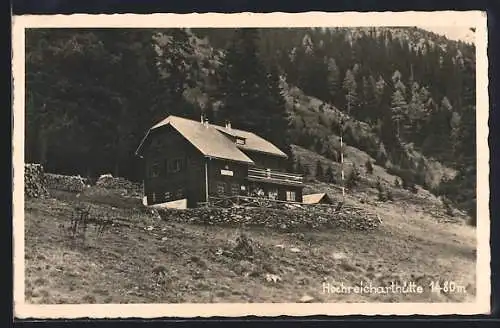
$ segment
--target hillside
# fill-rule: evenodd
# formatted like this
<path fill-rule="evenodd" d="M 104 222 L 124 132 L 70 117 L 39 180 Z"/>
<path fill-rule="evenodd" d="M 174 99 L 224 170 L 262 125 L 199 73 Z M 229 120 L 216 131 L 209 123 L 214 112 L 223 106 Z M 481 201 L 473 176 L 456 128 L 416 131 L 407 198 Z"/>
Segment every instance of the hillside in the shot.
<path fill-rule="evenodd" d="M 467 123 L 470 108 L 465 107 L 470 100 L 467 88 L 473 88 L 474 78 L 470 76 L 467 66 L 474 58 L 473 45 L 449 40 L 442 36 L 417 28 L 350 28 L 260 31 L 259 50 L 264 62 L 275 50 L 278 57 L 286 51 L 297 67 L 287 66 L 287 60 L 277 59 L 280 75 L 280 86 L 290 118 L 289 141 L 337 161 L 340 156 L 339 134 L 342 125 L 344 143 L 369 154 L 371 158 L 350 160 L 358 166 L 364 166 L 367 160 L 373 161 L 403 179 L 405 183 L 419 185 L 437 195 L 444 195 L 474 216 L 475 201 L 471 199 L 474 192 L 457 191 L 464 188 L 469 188 L 474 177 L 471 170 L 475 165 L 470 160 L 472 146 L 468 150 L 456 143 L 464 142 L 470 144 L 470 129 L 463 127 L 467 131 L 462 137 L 458 137 L 460 126 Z M 196 87 L 186 89 L 185 94 L 188 101 L 207 110 L 217 111 L 223 104 L 217 90 L 221 87 L 217 72 L 223 70 L 225 50 L 231 42 L 231 35 L 238 32 L 234 30 L 196 30 L 188 31 L 193 49 L 193 59 L 201 67 L 202 77 Z M 395 138 L 388 130 L 394 129 L 394 122 L 400 119 L 393 112 L 390 117 L 384 119 L 383 104 L 384 93 L 388 86 L 395 89 L 390 106 L 394 106 L 396 94 L 400 89 L 402 105 L 407 111 L 404 125 L 407 132 Z M 354 52 L 350 67 L 348 62 L 341 63 L 344 54 L 341 50 L 329 48 L 331 41 L 342 42 Z M 382 39 L 387 49 L 377 63 L 363 56 L 364 52 L 380 51 L 377 44 Z M 324 57 L 322 71 L 313 57 L 317 54 Z M 352 87 L 353 96 L 344 98 L 338 96 Z M 446 70 L 460 81 L 453 81 L 442 75 Z M 395 72 L 382 69 L 388 62 Z M 436 59 L 439 63 L 436 69 L 429 68 Z M 351 100 L 351 109 L 346 109 L 346 98 Z M 437 135 L 435 131 L 445 131 L 449 136 Z M 347 78 L 352 70 L 354 74 L 352 82 Z M 459 170 L 468 171 L 467 176 L 459 174 Z M 454 68 L 445 67 L 447 59 Z M 429 60 L 428 64 L 422 64 L 419 60 Z M 381 86 L 384 91 L 376 99 Z M 441 106 L 437 100 L 444 95 Z M 402 60 L 401 56 L 408 58 L 405 64 Z M 373 94 L 369 89 L 371 84 L 374 88 Z M 390 118 L 390 124 L 383 121 Z M 376 82 L 376 74 L 380 74 Z M 429 128 L 421 126 L 427 124 Z"/>
<path fill-rule="evenodd" d="M 449 199 L 475 217 L 475 45 L 451 40 L 419 28 L 382 28 L 214 29 L 101 30 L 95 29 L 32 30 L 27 35 L 26 160 L 43 164 L 49 172 L 82 175 L 94 178 L 108 172 L 134 180 L 140 180 L 140 169 L 133 152 L 149 127 L 170 113 L 198 120 L 202 111 L 216 124 L 230 119 L 234 126 L 255 131 L 290 154 L 290 145 L 294 144 L 336 161 L 340 152 L 339 137 L 341 130 L 348 150 L 354 148 L 369 155 L 373 162 L 399 177 L 406 186 L 418 186 Z M 357 167 L 363 167 L 369 157 L 350 158 Z"/>
<path fill-rule="evenodd" d="M 445 215 L 435 199 L 409 197 L 408 192 L 393 190 L 398 202 L 379 202 L 368 187 L 361 199 L 350 194 L 345 202 L 353 206 L 362 206 L 365 210 L 376 213 L 384 220 L 379 228 L 371 231 L 361 231 L 349 229 L 301 229 L 289 232 L 275 229 L 211 224 L 196 224 L 172 220 L 166 215 L 161 219 L 147 212 L 138 201 L 133 201 L 122 193 L 93 186 L 80 193 L 80 199 L 92 204 L 94 216 L 107 215 L 113 218 L 114 225 L 99 235 L 92 225 L 73 237 L 67 231 L 76 205 L 80 202 L 74 193 L 51 189 L 49 199 L 26 199 L 25 208 L 25 294 L 27 303 L 44 304 L 77 303 L 152 303 L 271 302 L 443 302 L 472 301 L 476 292 L 475 281 L 475 230 L 456 217 Z M 413 282 L 423 287 L 423 293 L 325 293 L 323 283 L 329 283 L 331 287 L 370 285 L 380 287 Z M 445 293 L 431 292 L 429 283 L 439 281 L 441 285 L 448 280 L 456 283 L 456 291 Z M 308 185 L 310 191 L 331 191 L 331 185 L 311 181 Z M 391 176 L 376 167 L 376 174 L 391 180 Z M 296 149 L 305 158 L 314 154 L 304 150 Z M 183 215 L 193 217 L 189 209 Z M 435 213 L 428 212 L 433 207 L 438 208 Z M 267 209 L 258 209 L 264 214 Z"/>

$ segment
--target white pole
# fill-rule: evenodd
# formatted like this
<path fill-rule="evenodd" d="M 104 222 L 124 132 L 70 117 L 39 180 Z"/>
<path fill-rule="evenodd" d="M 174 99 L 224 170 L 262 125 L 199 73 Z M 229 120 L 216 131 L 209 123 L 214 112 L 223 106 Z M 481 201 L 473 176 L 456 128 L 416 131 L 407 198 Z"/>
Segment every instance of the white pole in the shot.
<path fill-rule="evenodd" d="M 205 161 L 205 193 L 207 206 L 208 206 L 209 196 L 209 192 L 208 187 L 209 189 L 208 180 L 208 158 L 206 158 Z"/>
<path fill-rule="evenodd" d="M 343 141 L 343 125 L 344 121 L 341 117 L 340 132 L 340 153 L 341 159 L 340 157 L 341 163 L 341 180 L 342 198 L 342 202 L 344 202 L 345 194 L 345 186 L 344 181 L 345 177 L 344 166 L 344 157 L 343 150 L 344 152 Z M 350 110 L 350 91 L 349 89 L 347 100 L 347 110 L 349 116 Z"/>
<path fill-rule="evenodd" d="M 341 148 L 340 152 L 341 170 L 341 185 L 342 195 L 342 199 L 344 199 L 345 195 L 344 181 L 344 177 L 343 158 L 343 145 L 342 128 L 343 130 L 342 123 L 342 119 L 341 122 L 340 141 L 340 148 Z"/>

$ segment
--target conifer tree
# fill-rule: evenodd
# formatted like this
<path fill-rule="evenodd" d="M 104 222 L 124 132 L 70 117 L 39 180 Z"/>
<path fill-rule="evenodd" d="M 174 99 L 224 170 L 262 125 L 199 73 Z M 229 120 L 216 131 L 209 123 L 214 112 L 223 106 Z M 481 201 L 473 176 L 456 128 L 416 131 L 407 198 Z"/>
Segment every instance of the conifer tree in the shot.
<path fill-rule="evenodd" d="M 367 78 L 363 76 L 363 112 L 362 119 L 372 123 L 378 115 L 377 101 L 375 91 L 376 85 L 375 79 L 371 75 Z"/>
<path fill-rule="evenodd" d="M 227 120 L 233 122 L 233 125 L 249 131 L 257 131 L 266 125 L 266 110 L 270 107 L 262 105 L 262 99 L 268 99 L 267 89 L 267 73 L 264 66 L 258 57 L 256 44 L 259 37 L 258 30 L 251 28 L 243 28 L 236 31 L 226 52 L 220 72 L 221 76 L 220 81 L 220 94 L 222 105 L 219 118 L 222 122 Z"/>
<path fill-rule="evenodd" d="M 395 123 L 396 127 L 396 137 L 399 139 L 401 131 L 401 125 L 404 120 L 404 116 L 407 106 L 403 93 L 397 89 L 393 94 L 391 104 L 391 116 Z"/>
<path fill-rule="evenodd" d="M 165 30 L 163 35 L 159 37 L 158 44 L 159 53 L 158 64 L 162 79 L 160 80 L 164 91 L 157 96 L 162 98 L 160 102 L 163 108 L 156 107 L 158 114 L 155 119 L 162 119 L 165 115 L 164 108 L 169 108 L 171 114 L 187 117 L 193 119 L 198 119 L 200 113 L 195 113 L 192 108 L 186 102 L 183 96 L 185 90 L 189 87 L 194 86 L 197 76 L 197 63 L 193 58 L 194 50 L 190 42 L 189 36 L 185 30 L 180 28 L 174 28 Z"/>
<path fill-rule="evenodd" d="M 366 170 L 368 174 L 372 174 L 373 172 L 373 165 L 371 161 L 372 160 L 367 160 L 365 163 Z"/>
<path fill-rule="evenodd" d="M 318 160 L 316 164 L 316 176 L 317 180 L 322 181 L 324 180 L 324 176 L 323 167 L 320 161 Z"/>
<path fill-rule="evenodd" d="M 265 114 L 268 118 L 265 122 L 265 126 L 260 127 L 259 131 L 279 148 L 287 154 L 290 159 L 291 155 L 289 128 L 291 123 L 289 114 L 287 111 L 283 94 L 280 84 L 280 78 L 277 66 L 273 63 L 270 67 L 266 77 L 265 94 L 266 98 L 262 99 L 262 106 L 266 109 Z"/>
<path fill-rule="evenodd" d="M 328 61 L 328 76 L 327 80 L 328 84 L 328 100 L 333 103 L 335 103 L 338 98 L 338 97 L 340 90 L 340 72 L 335 60 L 331 57 Z"/>
<path fill-rule="evenodd" d="M 343 83 L 343 87 L 346 99 L 346 110 L 350 114 L 354 115 L 356 117 L 360 114 L 357 113 L 358 105 L 357 84 L 353 73 L 350 69 L 346 71 L 345 77 Z"/>
<path fill-rule="evenodd" d="M 326 169 L 325 176 L 326 182 L 331 183 L 335 183 L 336 181 L 334 172 L 332 167 L 330 166 Z"/>

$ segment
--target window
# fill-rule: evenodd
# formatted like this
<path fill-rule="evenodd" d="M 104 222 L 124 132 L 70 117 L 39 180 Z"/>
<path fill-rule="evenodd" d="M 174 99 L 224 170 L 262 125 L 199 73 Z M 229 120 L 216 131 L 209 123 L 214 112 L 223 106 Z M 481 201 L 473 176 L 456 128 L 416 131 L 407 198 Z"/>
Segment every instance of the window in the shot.
<path fill-rule="evenodd" d="M 217 188 L 217 193 L 218 195 L 222 195 L 225 194 L 225 183 L 223 182 L 218 182 L 216 186 Z"/>
<path fill-rule="evenodd" d="M 182 159 L 173 159 L 169 164 L 169 166 L 168 171 L 171 173 L 176 173 L 181 171 L 182 170 L 182 166 L 183 162 Z"/>
<path fill-rule="evenodd" d="M 268 195 L 269 199 L 276 200 L 278 197 L 278 191 L 277 189 L 273 189 L 268 191 Z"/>
<path fill-rule="evenodd" d="M 293 191 L 286 191 L 286 200 L 289 201 L 296 201 L 296 193 Z"/>
<path fill-rule="evenodd" d="M 152 203 L 156 203 L 156 194 L 154 191 L 152 194 Z"/>
<path fill-rule="evenodd" d="M 240 189 L 240 185 L 236 183 L 231 185 L 231 194 L 234 195 L 239 195 Z"/>
<path fill-rule="evenodd" d="M 240 138 L 236 138 L 236 143 L 241 145 L 245 145 L 245 139 Z"/>
<path fill-rule="evenodd" d="M 150 168 L 150 177 L 152 177 L 154 178 L 159 176 L 160 174 L 160 164 L 157 162 L 153 162 Z"/>
<path fill-rule="evenodd" d="M 164 195 L 164 197 L 166 201 L 170 200 L 172 196 L 171 192 L 165 192 Z"/>

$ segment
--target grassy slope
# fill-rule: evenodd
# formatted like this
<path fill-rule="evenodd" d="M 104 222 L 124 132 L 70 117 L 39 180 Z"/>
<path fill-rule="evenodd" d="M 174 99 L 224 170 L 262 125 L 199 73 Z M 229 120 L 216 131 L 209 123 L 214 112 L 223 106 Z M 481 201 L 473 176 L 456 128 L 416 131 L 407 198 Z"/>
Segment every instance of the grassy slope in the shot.
<path fill-rule="evenodd" d="M 176 224 L 153 219 L 145 215 L 128 215 L 117 212 L 122 222 L 128 222 L 130 226 L 115 226 L 99 238 L 90 227 L 85 244 L 74 243 L 58 229 L 59 224 L 69 222 L 70 207 L 75 201 L 74 195 L 58 194 L 57 199 L 41 200 L 27 200 L 25 206 L 25 266 L 26 301 L 34 303 L 108 303 L 179 302 L 296 302 L 305 294 L 320 302 L 409 301 L 445 301 L 470 300 L 475 293 L 475 229 L 462 224 L 440 222 L 424 211 L 429 204 L 410 203 L 411 199 L 399 201 L 405 204 L 377 203 L 373 199 L 363 205 L 379 214 L 383 221 L 380 230 L 374 232 L 332 231 L 289 233 L 258 229 L 244 229 L 256 247 L 253 258 L 238 259 L 218 254 L 219 249 L 234 250 L 234 241 L 242 230 L 235 228 Z M 352 286 L 361 282 L 379 286 L 393 282 L 413 281 L 427 287 L 428 281 L 449 279 L 468 287 L 468 294 L 437 295 L 427 292 L 423 294 L 351 294 L 347 295 L 323 294 L 322 282 Z M 158 284 L 153 270 L 163 265 L 167 276 Z M 275 273 L 281 278 L 281 282 L 268 282 L 265 278 L 266 273 Z M 332 186 L 312 183 L 311 188 L 323 190 Z M 359 199 L 349 195 L 347 202 L 359 204 Z M 106 205 L 102 201 L 104 196 L 100 195 L 101 203 L 95 205 L 103 209 Z M 301 252 L 292 252 L 291 247 L 297 247 Z"/>

